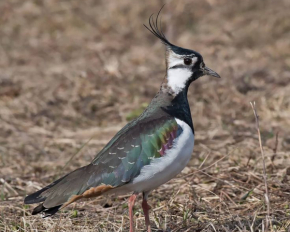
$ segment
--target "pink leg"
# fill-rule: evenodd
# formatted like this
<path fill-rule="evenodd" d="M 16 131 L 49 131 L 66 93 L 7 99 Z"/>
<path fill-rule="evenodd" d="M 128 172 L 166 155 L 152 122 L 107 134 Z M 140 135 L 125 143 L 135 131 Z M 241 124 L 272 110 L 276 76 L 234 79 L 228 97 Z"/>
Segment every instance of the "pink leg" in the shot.
<path fill-rule="evenodd" d="M 142 206 L 145 218 L 146 227 L 148 231 L 149 232 L 151 232 L 150 220 L 149 215 L 149 210 L 152 208 L 148 205 L 147 200 L 147 194 L 143 194 L 143 197 Z"/>
<path fill-rule="evenodd" d="M 130 232 L 134 232 L 134 224 L 133 209 L 135 203 L 136 197 L 137 199 L 137 194 L 133 193 L 130 197 L 128 202 L 129 210 L 130 227 Z"/>

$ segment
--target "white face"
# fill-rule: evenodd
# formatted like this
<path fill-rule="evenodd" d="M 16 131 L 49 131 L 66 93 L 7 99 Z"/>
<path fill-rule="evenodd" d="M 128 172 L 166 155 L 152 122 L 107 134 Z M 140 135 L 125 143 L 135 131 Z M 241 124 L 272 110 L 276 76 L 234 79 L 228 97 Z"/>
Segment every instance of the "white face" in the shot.
<path fill-rule="evenodd" d="M 185 60 L 186 57 L 187 59 L 187 56 L 178 55 L 171 51 L 169 51 L 167 61 L 168 65 L 167 74 L 168 86 L 173 90 L 175 94 L 178 94 L 185 86 L 188 80 L 191 78 L 192 74 L 192 68 L 198 60 L 197 57 L 193 57 L 189 58 L 189 56 L 187 62 Z"/>

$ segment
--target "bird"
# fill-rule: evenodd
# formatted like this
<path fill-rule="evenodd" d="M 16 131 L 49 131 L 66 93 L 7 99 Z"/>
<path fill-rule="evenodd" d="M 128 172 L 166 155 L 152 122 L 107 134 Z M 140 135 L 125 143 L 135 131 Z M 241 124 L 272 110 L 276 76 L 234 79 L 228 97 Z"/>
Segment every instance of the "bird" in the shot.
<path fill-rule="evenodd" d="M 68 205 L 80 199 L 96 197 L 109 194 L 131 194 L 128 201 L 130 228 L 130 232 L 134 232 L 134 222 L 133 207 L 138 195 L 143 194 L 142 206 L 145 218 L 146 231 L 151 232 L 149 214 L 150 206 L 147 201 L 150 192 L 173 178 L 183 170 L 189 161 L 193 152 L 195 133 L 187 95 L 190 84 L 203 76 L 207 75 L 220 78 L 219 74 L 206 66 L 201 54 L 196 51 L 176 46 L 166 38 L 162 30 L 159 18 L 162 7 L 156 17 L 152 14 L 149 18 L 149 25 L 143 25 L 164 44 L 166 53 L 165 59 L 166 67 L 166 73 L 159 90 L 148 106 L 140 116 L 130 122 L 119 131 L 95 157 L 89 164 L 71 172 L 38 191 L 27 196 L 24 200 L 25 204 L 41 203 L 32 210 L 32 215 L 42 213 L 43 217 L 51 216 Z"/>

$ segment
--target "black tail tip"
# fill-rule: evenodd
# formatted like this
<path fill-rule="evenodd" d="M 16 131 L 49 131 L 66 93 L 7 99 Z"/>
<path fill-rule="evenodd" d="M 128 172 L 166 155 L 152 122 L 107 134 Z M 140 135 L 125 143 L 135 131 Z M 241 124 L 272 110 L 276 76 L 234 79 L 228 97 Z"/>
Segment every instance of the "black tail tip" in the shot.
<path fill-rule="evenodd" d="M 43 203 L 39 205 L 33 209 L 32 214 L 33 215 L 35 215 L 39 213 L 43 213 L 43 216 L 44 218 L 47 217 L 54 215 L 56 212 L 57 214 L 57 212 L 61 206 L 61 205 L 51 208 L 48 209 L 43 206 Z"/>
<path fill-rule="evenodd" d="M 39 193 L 37 192 L 35 193 L 34 193 L 25 197 L 24 202 L 24 204 L 30 204 L 42 202 L 47 198 L 39 196 Z"/>

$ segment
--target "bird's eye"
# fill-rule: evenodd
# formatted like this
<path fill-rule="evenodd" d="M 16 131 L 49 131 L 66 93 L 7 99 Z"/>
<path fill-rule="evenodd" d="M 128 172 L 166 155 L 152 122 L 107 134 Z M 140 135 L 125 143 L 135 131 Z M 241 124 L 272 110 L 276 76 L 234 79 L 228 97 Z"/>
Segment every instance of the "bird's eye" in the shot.
<path fill-rule="evenodd" d="M 192 63 L 192 59 L 190 58 L 184 58 L 184 64 L 187 65 L 191 65 Z"/>
<path fill-rule="evenodd" d="M 201 62 L 200 64 L 200 68 L 203 69 L 205 66 L 204 62 Z"/>

